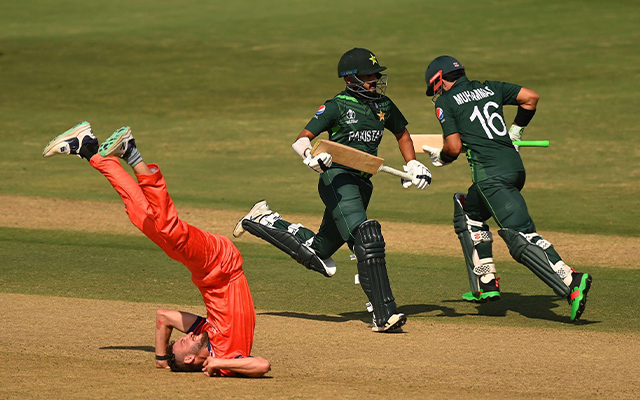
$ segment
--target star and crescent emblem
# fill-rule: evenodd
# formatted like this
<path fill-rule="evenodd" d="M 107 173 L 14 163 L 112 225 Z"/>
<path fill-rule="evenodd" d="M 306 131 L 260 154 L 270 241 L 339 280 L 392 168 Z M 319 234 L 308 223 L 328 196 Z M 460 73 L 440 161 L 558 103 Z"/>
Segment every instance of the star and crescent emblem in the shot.
<path fill-rule="evenodd" d="M 377 63 L 377 59 L 376 59 L 375 55 L 374 55 L 370 53 L 370 58 L 368 59 L 372 61 L 372 64 L 376 64 Z"/>

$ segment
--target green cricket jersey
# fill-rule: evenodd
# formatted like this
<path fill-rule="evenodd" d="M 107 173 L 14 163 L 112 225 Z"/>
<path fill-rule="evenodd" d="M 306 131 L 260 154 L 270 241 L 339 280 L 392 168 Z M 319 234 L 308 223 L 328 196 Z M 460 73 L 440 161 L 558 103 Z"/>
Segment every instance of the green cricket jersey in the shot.
<path fill-rule="evenodd" d="M 516 98 L 522 87 L 518 85 L 496 81 L 471 81 L 465 75 L 457 80 L 451 89 L 443 93 L 436 101 L 436 116 L 441 124 L 444 137 L 458 132 L 467 152 L 467 158 L 472 171 L 473 182 L 478 182 L 489 177 L 517 171 L 524 171 L 524 166 L 520 156 L 513 146 L 509 136 L 503 113 L 503 105 L 517 105 Z"/>
<path fill-rule="evenodd" d="M 329 132 L 329 140 L 352 147 L 373 155 L 377 155 L 378 148 L 385 128 L 396 134 L 403 133 L 408 123 L 395 104 L 389 98 L 385 96 L 378 100 L 368 103 L 361 99 L 354 97 L 349 91 L 345 90 L 326 102 L 319 108 L 314 116 L 305 128 L 317 136 L 325 131 Z"/>

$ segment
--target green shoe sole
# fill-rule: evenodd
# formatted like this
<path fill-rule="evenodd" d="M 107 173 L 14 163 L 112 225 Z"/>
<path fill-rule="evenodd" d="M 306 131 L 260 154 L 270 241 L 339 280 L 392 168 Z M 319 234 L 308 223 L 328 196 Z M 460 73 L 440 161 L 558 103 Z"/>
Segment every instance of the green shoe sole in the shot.
<path fill-rule="evenodd" d="M 130 135 L 130 129 L 127 125 L 117 130 L 107 139 L 100 145 L 98 152 L 102 157 L 114 156 L 121 157 L 124 152 L 120 147 L 125 139 L 127 139 Z"/>
<path fill-rule="evenodd" d="M 474 295 L 473 292 L 467 292 L 462 295 L 462 300 L 475 303 L 484 303 L 488 301 L 495 301 L 500 300 L 500 291 L 493 291 L 491 292 L 480 293 L 479 295 Z"/>
<path fill-rule="evenodd" d="M 571 321 L 575 321 L 579 320 L 585 308 L 587 299 L 587 294 L 590 288 L 592 281 L 591 275 L 585 273 L 582 277 L 578 286 L 572 288 L 571 299 Z"/>

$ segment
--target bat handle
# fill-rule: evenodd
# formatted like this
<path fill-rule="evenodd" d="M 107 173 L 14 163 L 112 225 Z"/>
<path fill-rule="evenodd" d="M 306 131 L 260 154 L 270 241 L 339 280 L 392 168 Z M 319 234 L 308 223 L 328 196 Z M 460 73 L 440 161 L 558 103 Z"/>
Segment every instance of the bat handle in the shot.
<path fill-rule="evenodd" d="M 541 140 L 539 141 L 514 141 L 513 144 L 522 147 L 549 147 L 550 143 L 548 140 Z"/>
<path fill-rule="evenodd" d="M 382 165 L 379 169 L 378 171 L 381 172 L 400 177 L 406 180 L 411 181 L 413 180 L 414 176 L 406 172 L 401 171 L 385 165 Z"/>

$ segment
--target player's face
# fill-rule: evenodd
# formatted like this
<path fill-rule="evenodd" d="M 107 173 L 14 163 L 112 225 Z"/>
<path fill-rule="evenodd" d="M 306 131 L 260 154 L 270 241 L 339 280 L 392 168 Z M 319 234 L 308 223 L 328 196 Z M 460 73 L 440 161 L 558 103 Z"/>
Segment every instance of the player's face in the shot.
<path fill-rule="evenodd" d="M 376 74 L 371 74 L 367 75 L 359 75 L 358 77 L 363 83 L 362 87 L 363 86 L 367 91 L 371 92 L 375 92 L 378 80 L 378 78 Z"/>
<path fill-rule="evenodd" d="M 207 346 L 209 342 L 208 335 L 204 332 L 197 335 L 190 333 L 177 340 L 174 344 L 173 349 L 176 358 L 180 357 L 184 360 L 185 357 L 189 355 L 195 355 L 199 353 L 201 349 Z"/>

